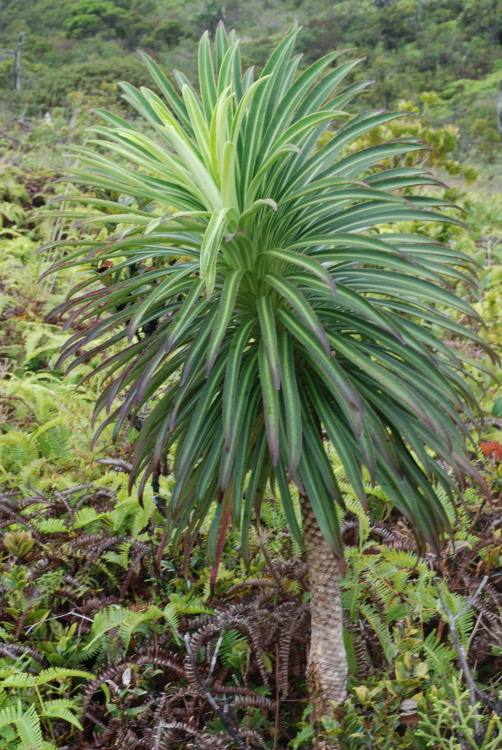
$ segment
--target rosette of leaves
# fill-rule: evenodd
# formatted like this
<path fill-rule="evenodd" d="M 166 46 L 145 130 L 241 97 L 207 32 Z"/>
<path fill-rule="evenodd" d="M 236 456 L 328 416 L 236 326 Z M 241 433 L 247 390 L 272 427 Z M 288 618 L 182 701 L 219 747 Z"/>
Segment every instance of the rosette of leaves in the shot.
<path fill-rule="evenodd" d="M 457 324 L 452 310 L 475 320 L 474 310 L 453 292 L 451 282 L 475 286 L 470 258 L 429 238 L 378 229 L 402 221 L 446 221 L 435 209 L 448 203 L 432 196 L 409 194 L 412 186 L 433 186 L 435 181 L 420 168 L 382 167 L 381 162 L 424 148 L 422 142 L 406 137 L 350 153 L 351 141 L 401 115 L 375 109 L 350 117 L 343 110 L 367 84 L 343 82 L 358 61 L 336 62 L 341 53 L 332 52 L 299 73 L 300 56 L 293 55 L 297 27 L 288 32 L 257 77 L 252 68 L 242 73 L 238 40 L 219 25 L 213 50 L 207 33 L 200 42 L 198 87 L 176 70 L 176 87 L 152 59 L 142 55 L 156 90 L 122 84 L 125 98 L 137 113 L 132 123 L 103 111 L 104 125 L 93 128 L 95 137 L 78 150 L 80 165 L 75 177 L 92 189 L 89 197 L 73 199 L 89 208 L 71 214 L 94 224 L 99 210 L 109 236 L 72 242 L 57 269 L 99 264 L 101 273 L 88 273 L 57 312 L 69 312 L 78 329 L 63 349 L 62 360 L 75 356 L 72 365 L 112 349 L 96 370 L 108 378 L 97 401 L 95 415 L 109 412 L 101 425 L 114 424 L 114 434 L 148 407 L 135 447 L 131 485 L 139 478 L 139 491 L 169 452 L 173 453 L 174 488 L 167 507 L 174 543 L 188 530 L 193 535 L 217 505 L 209 530 L 209 556 L 217 563 L 230 523 L 241 529 L 241 547 L 245 556 L 250 525 L 268 485 L 279 493 L 292 533 L 307 546 L 312 592 L 313 637 L 308 678 L 317 716 L 346 694 L 337 563 L 344 556 L 337 509 L 344 502 L 330 463 L 330 451 L 336 452 L 358 497 L 364 502 L 363 477 L 381 485 L 390 500 L 432 545 L 449 523 L 433 485 L 450 490 L 455 472 L 475 473 L 466 456 L 463 416 L 476 408 L 475 398 L 461 376 L 466 356 L 444 340 L 466 335 L 485 348 L 479 336 Z M 302 496 L 303 536 L 290 495 L 291 484 Z M 318 149 L 318 138 L 329 129 L 331 134 Z"/>

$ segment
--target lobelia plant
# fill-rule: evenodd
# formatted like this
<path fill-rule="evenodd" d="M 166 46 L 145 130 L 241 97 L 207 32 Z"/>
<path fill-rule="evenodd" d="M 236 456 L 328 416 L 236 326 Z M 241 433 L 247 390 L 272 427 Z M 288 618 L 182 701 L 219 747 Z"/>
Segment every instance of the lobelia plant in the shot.
<path fill-rule="evenodd" d="M 179 92 L 151 58 L 141 55 L 160 93 L 122 83 L 125 98 L 139 114 L 132 123 L 102 111 L 106 125 L 93 128 L 92 147 L 77 148 L 81 166 L 71 174 L 91 189 L 88 197 L 64 198 L 89 208 L 65 213 L 109 230 L 94 240 L 62 241 L 67 253 L 51 270 L 83 266 L 91 270 L 54 313 L 72 312 L 69 320 L 80 327 L 63 348 L 61 361 L 74 356 L 71 367 L 100 353 L 110 353 L 93 371 L 107 376 L 94 414 L 108 413 L 101 426 L 114 424 L 114 434 L 148 408 L 135 447 L 130 486 L 139 479 L 139 493 L 170 451 L 173 455 L 174 486 L 166 511 L 172 543 L 193 538 L 209 514 L 209 557 L 217 565 L 230 523 L 241 530 L 241 552 L 246 557 L 252 516 L 257 518 L 267 485 L 279 493 L 292 534 L 306 548 L 311 590 L 312 633 L 307 679 L 316 722 L 346 695 L 347 668 L 343 642 L 339 578 L 343 557 L 339 511 L 344 502 L 329 459 L 335 451 L 358 498 L 365 503 L 363 479 L 380 484 L 388 497 L 432 546 L 449 524 L 434 484 L 451 492 L 455 473 L 477 475 L 467 459 L 463 416 L 476 408 L 475 398 L 461 376 L 466 356 L 442 338 L 464 336 L 487 348 L 475 333 L 458 325 L 445 309 L 476 318 L 471 306 L 454 294 L 448 278 L 474 286 L 471 259 L 427 237 L 378 230 L 378 226 L 403 221 L 446 221 L 434 208 L 452 204 L 424 195 L 401 194 L 406 187 L 437 184 L 421 168 L 381 167 L 381 161 L 424 148 L 422 142 L 406 137 L 352 153 L 346 147 L 364 133 L 401 115 L 379 110 L 348 117 L 343 109 L 367 83 L 342 84 L 358 59 L 332 67 L 341 52 L 333 52 L 299 73 L 300 56 L 292 55 L 298 27 L 288 32 L 255 80 L 253 67 L 242 75 L 238 39 L 219 24 L 213 51 L 207 32 L 199 43 L 199 87 L 175 71 Z M 296 486 L 301 499 L 301 526 L 289 491 Z M 337 126 L 319 149 L 318 140 L 336 120 Z"/>

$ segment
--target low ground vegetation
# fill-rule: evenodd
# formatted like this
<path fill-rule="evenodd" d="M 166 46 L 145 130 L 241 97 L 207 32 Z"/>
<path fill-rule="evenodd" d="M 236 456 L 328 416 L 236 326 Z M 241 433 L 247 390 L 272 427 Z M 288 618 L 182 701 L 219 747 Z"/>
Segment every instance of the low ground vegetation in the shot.
<path fill-rule="evenodd" d="M 186 19 L 179 15 L 156 32 L 139 20 L 128 38 L 120 29 L 125 14 L 134 14 L 134 3 L 96 3 L 90 18 L 81 2 L 63 20 L 48 12 L 47 22 L 76 57 L 65 90 L 38 101 L 51 87 L 38 87 L 23 119 L 15 103 L 0 132 L 6 155 L 0 173 L 0 530 L 0 739 L 5 750 L 191 748 L 310 748 L 312 740 L 312 720 L 304 679 L 309 628 L 309 597 L 305 562 L 274 496 L 266 496 L 260 524 L 252 525 L 248 567 L 240 559 L 240 536 L 229 532 L 215 582 L 205 556 L 211 515 L 185 556 L 165 535 L 164 507 L 173 486 L 167 465 L 145 492 L 142 504 L 127 492 L 127 474 L 139 425 L 131 423 L 116 442 L 108 429 L 93 449 L 91 416 L 100 380 L 77 384 L 101 360 L 79 365 L 66 379 L 57 357 L 67 334 L 63 317 L 46 322 L 46 314 L 62 301 L 75 280 L 69 270 L 36 282 L 57 255 L 33 254 L 42 245 L 89 231 L 55 216 L 70 187 L 59 181 L 62 159 L 55 150 L 81 138 L 92 106 L 116 105 L 115 71 L 107 78 L 102 63 L 86 93 L 75 89 L 79 57 L 99 38 L 108 63 L 141 42 L 169 59 L 221 11 L 209 2 Z M 496 750 L 502 739 L 501 563 L 502 401 L 494 378 L 497 368 L 484 353 L 458 337 L 453 343 L 473 361 L 469 370 L 486 419 L 471 425 L 471 457 L 485 479 L 489 493 L 466 483 L 458 500 L 458 512 L 443 498 L 454 529 L 437 556 L 417 543 L 412 529 L 390 506 L 380 487 L 369 489 L 370 512 L 364 511 L 335 462 L 335 471 L 346 502 L 342 530 L 348 564 L 342 586 L 350 677 L 348 701 L 325 722 L 325 734 L 342 748 Z M 502 201 L 485 178 L 495 153 L 493 123 L 482 107 L 477 125 L 462 109 L 467 97 L 493 98 L 497 44 L 488 45 L 478 60 L 475 45 L 488 34 L 490 3 L 478 14 L 479 35 L 468 46 L 462 34 L 473 4 L 464 3 L 449 40 L 456 53 L 434 61 L 442 96 L 424 95 L 398 106 L 416 110 L 419 118 L 399 120 L 372 138 L 422 137 L 437 150 L 412 157 L 454 188 L 436 193 L 460 205 L 467 226 L 403 224 L 402 230 L 427 232 L 469 254 L 479 263 L 480 295 L 456 286 L 487 322 L 479 334 L 500 352 Z M 387 28 L 383 52 L 372 60 L 381 88 L 388 84 L 404 98 L 416 49 L 412 38 L 404 48 Z M 37 70 L 34 59 L 41 40 L 34 29 L 27 49 L 30 77 L 54 75 L 48 70 Z M 317 41 L 325 18 L 313 13 L 308 27 Z M 411 61 L 397 84 L 396 64 L 405 54 Z M 451 61 L 460 66 L 467 53 L 461 82 L 454 83 Z M 485 162 L 476 170 L 466 156 L 482 152 Z M 58 59 L 53 43 L 44 48 L 42 60 Z M 426 70 L 417 91 L 431 90 Z M 434 8 L 449 24 L 446 2 Z M 238 4 L 228 3 L 227 13 L 239 15 Z M 270 2 L 271 19 L 277 19 L 277 3 Z M 403 3 L 389 3 L 389 14 Z M 487 73 L 485 84 L 475 76 Z"/>
<path fill-rule="evenodd" d="M 164 537 L 163 505 L 170 492 L 169 472 L 147 491 L 142 505 L 126 492 L 126 475 L 137 424 L 115 445 L 107 433 L 96 449 L 89 449 L 95 385 L 75 386 L 91 365 L 82 365 L 65 381 L 57 363 L 64 321 L 44 322 L 44 316 L 64 295 L 71 278 L 63 272 L 43 282 L 34 297 L 35 280 L 51 259 L 32 252 L 43 242 L 78 231 L 52 216 L 51 200 L 67 189 L 45 170 L 7 166 L 2 173 L 2 255 L 0 266 L 3 328 L 0 457 L 3 490 L 0 498 L 2 607 L 0 615 L 0 733 L 6 748 L 53 748 L 230 747 L 233 730 L 248 747 L 308 747 L 312 734 L 304 678 L 309 623 L 306 567 L 274 497 L 267 497 L 260 526 L 253 527 L 249 568 L 240 561 L 238 535 L 229 534 L 214 587 L 204 553 L 207 528 L 203 528 L 191 555 L 184 558 Z M 484 424 L 472 425 L 472 457 L 484 474 L 492 496 L 466 485 L 455 520 L 453 508 L 447 504 L 456 531 L 437 558 L 417 546 L 411 529 L 390 508 L 378 487 L 370 492 L 372 522 L 336 469 L 347 505 L 342 531 L 349 565 L 342 583 L 351 697 L 325 725 L 326 733 L 343 747 L 495 749 L 500 741 L 500 573 L 501 401 L 491 377 L 493 367 L 481 352 L 471 351 L 473 376 L 487 416 Z M 464 209 L 471 231 L 444 223 L 432 231 L 473 255 L 482 266 L 480 298 L 473 302 L 488 322 L 484 335 L 497 345 L 502 205 L 458 186 L 450 194 Z M 475 706 L 471 702 L 447 615 L 459 615 L 455 626 L 476 685 Z M 446 156 L 438 169 L 455 171 Z M 43 220 L 34 218 L 46 207 Z"/>

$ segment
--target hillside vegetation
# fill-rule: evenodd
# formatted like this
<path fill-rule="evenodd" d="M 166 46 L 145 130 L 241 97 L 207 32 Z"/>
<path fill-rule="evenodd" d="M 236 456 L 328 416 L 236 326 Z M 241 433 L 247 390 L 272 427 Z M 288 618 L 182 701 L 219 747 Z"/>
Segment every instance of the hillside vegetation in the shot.
<path fill-rule="evenodd" d="M 365 478 L 366 508 L 348 481 L 346 467 L 332 449 L 332 469 L 346 508 L 338 512 L 347 566 L 341 578 L 345 648 L 349 667 L 348 700 L 323 722 L 326 741 L 343 750 L 499 750 L 502 740 L 502 621 L 501 511 L 502 483 L 502 402 L 499 364 L 487 355 L 484 343 L 502 353 L 502 203 L 497 105 L 502 66 L 502 9 L 500 0 L 225 0 L 70 0 L 0 0 L 0 673 L 0 750 L 119 750 L 312 749 L 314 728 L 305 677 L 310 629 L 310 591 L 305 558 L 271 482 L 265 493 L 259 521 L 249 520 L 248 564 L 243 563 L 241 531 L 229 526 L 217 568 L 208 562 L 207 550 L 214 547 L 215 502 L 193 534 L 184 534 L 184 550 L 171 542 L 166 514 L 174 487 L 171 453 L 147 485 L 141 502 L 127 487 L 135 442 L 148 411 L 127 422 L 117 437 L 110 424 L 92 446 L 94 406 L 104 383 L 103 370 L 86 377 L 120 349 L 120 342 L 87 358 L 79 347 L 74 368 L 66 375 L 60 357 L 62 344 L 85 329 L 66 312 L 47 317 L 82 279 L 82 271 L 64 265 L 70 242 L 101 241 L 128 226 L 115 221 L 110 201 L 127 200 L 115 190 L 96 188 L 96 223 L 76 221 L 71 196 L 83 197 L 70 146 L 84 143 L 101 107 L 131 121 L 138 116 L 122 98 L 118 80 L 156 88 L 135 52 L 140 47 L 161 64 L 172 80 L 174 67 L 197 78 L 197 40 L 205 29 L 214 32 L 220 17 L 241 36 L 243 63 L 260 66 L 295 18 L 302 24 L 300 69 L 336 47 L 351 50 L 341 59 L 364 58 L 348 81 L 374 80 L 349 110 L 396 109 L 408 114 L 357 137 L 339 158 L 393 139 L 423 139 L 425 149 L 383 159 L 383 167 L 432 173 L 437 183 L 413 191 L 442 210 L 445 221 L 402 220 L 394 231 L 419 234 L 465 255 L 477 265 L 477 289 L 456 265 L 447 288 L 485 320 L 453 311 L 448 344 L 464 362 L 484 419 L 469 420 L 469 457 L 485 484 L 463 479 L 453 496 L 436 488 L 452 528 L 436 555 L 397 510 L 382 487 Z M 92 258 L 85 276 L 104 286 L 115 269 Z M 13 91 L 13 52 L 22 31 L 21 90 Z M 295 515 L 300 517 L 298 492 L 291 498 Z M 333 129 L 323 134 L 319 147 L 333 138 Z M 53 264 L 61 264 L 56 274 L 44 275 Z"/>
<path fill-rule="evenodd" d="M 336 48 L 350 48 L 365 61 L 353 75 L 376 82 L 363 100 L 369 106 L 393 108 L 401 98 L 423 109 L 428 125 L 451 125 L 459 129 L 458 147 L 463 157 L 493 161 L 501 147 L 497 123 L 497 98 L 502 69 L 502 5 L 499 0 L 289 0 L 229 0 L 225 3 L 214 0 L 85 0 L 2 0 L 0 7 L 0 95 L 19 116 L 42 118 L 47 110 L 61 107 L 67 116 L 75 115 L 85 103 L 81 95 L 117 104 L 116 80 L 127 80 L 137 85 L 146 79 L 134 56 L 137 47 L 150 53 L 168 69 L 180 67 L 188 74 L 195 72 L 195 41 L 206 28 L 213 32 L 220 17 L 241 36 L 244 62 L 263 63 L 274 43 L 296 18 L 304 27 L 299 48 L 305 63 Z M 22 61 L 22 94 L 12 95 L 12 59 L 8 56 L 22 31 L 26 32 Z"/>

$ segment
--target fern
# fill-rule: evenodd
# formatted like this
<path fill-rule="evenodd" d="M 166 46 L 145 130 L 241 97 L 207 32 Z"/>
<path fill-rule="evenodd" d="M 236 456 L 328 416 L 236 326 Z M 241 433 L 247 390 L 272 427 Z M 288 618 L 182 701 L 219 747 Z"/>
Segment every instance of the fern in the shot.
<path fill-rule="evenodd" d="M 69 723 L 81 731 L 83 728 L 75 713 L 75 703 L 70 699 L 56 699 L 54 700 L 45 700 L 43 704 L 43 709 L 41 712 L 41 717 L 54 718 L 59 718 Z"/>
<path fill-rule="evenodd" d="M 287 523 L 286 518 L 281 506 L 279 504 L 268 501 L 263 501 L 260 511 L 260 517 L 262 522 L 269 528 L 274 530 L 278 537 L 287 527 Z"/>
<path fill-rule="evenodd" d="M 164 620 L 176 632 L 179 625 L 179 620 L 176 605 L 170 604 L 162 610 L 154 604 L 142 610 L 133 610 L 113 606 L 105 608 L 96 614 L 91 630 L 91 639 L 82 650 L 89 655 L 95 655 L 101 648 L 102 652 L 113 652 L 117 655 L 126 654 L 133 633 L 148 637 L 152 635 L 153 623 L 159 620 Z M 116 642 L 120 638 L 120 649 Z"/>
<path fill-rule="evenodd" d="M 376 635 L 389 662 L 391 661 L 390 650 L 391 652 L 392 640 L 391 635 L 387 626 L 383 620 L 380 612 L 373 606 L 363 601 L 360 605 L 360 612 L 364 617 Z"/>
<path fill-rule="evenodd" d="M 119 532 L 123 534 L 129 534 L 136 539 L 140 534 L 148 525 L 156 510 L 151 491 L 145 491 L 143 502 L 143 506 L 141 506 L 136 496 L 129 496 L 126 489 L 124 489 L 118 493 L 118 500 L 114 509 L 106 514 L 106 523 L 113 532 Z"/>
<path fill-rule="evenodd" d="M 42 456 L 46 458 L 64 458 L 71 454 L 70 438 L 71 434 L 66 421 L 64 417 L 58 416 L 48 421 L 36 430 L 31 439 L 37 446 Z"/>
<path fill-rule="evenodd" d="M 345 492 L 344 500 L 347 510 L 354 514 L 358 518 L 359 524 L 359 546 L 361 547 L 368 538 L 371 530 L 369 516 L 362 506 L 360 502 L 351 490 L 350 485 L 345 485 L 345 487 L 340 487 L 341 490 Z"/>
<path fill-rule="evenodd" d="M 119 546 L 119 562 L 121 566 L 125 569 L 129 568 L 130 562 L 130 553 L 131 545 L 129 542 L 125 542 Z"/>
<path fill-rule="evenodd" d="M 176 607 L 177 612 L 181 615 L 190 615 L 213 614 L 214 610 L 206 605 L 204 602 L 194 597 L 189 600 L 175 593 L 170 596 L 170 603 Z"/>
<path fill-rule="evenodd" d="M 172 629 L 175 633 L 178 631 L 180 623 L 177 609 L 175 605 L 170 603 L 164 607 L 163 614 L 167 622 Z"/>
<path fill-rule="evenodd" d="M 91 524 L 94 522 L 100 520 L 108 514 L 106 512 L 102 513 L 98 513 L 94 508 L 90 507 L 84 507 L 79 509 L 75 516 L 72 526 L 73 529 L 78 529 Z"/>
<path fill-rule="evenodd" d="M 119 579 L 117 575 L 107 566 L 103 560 L 94 560 L 93 563 L 94 567 L 105 574 L 106 577 L 108 578 L 115 588 L 120 588 Z"/>
<path fill-rule="evenodd" d="M 102 557 L 104 559 L 108 562 L 116 564 L 121 567 L 126 568 L 122 563 L 123 558 L 120 554 L 112 550 L 107 550 Z"/>
<path fill-rule="evenodd" d="M 37 675 L 20 671 L 21 665 L 17 664 L 6 669 L 0 669 L 0 737 L 10 741 L 20 740 L 20 744 L 16 746 L 16 750 L 55 750 L 55 746 L 42 738 L 41 718 L 63 720 L 82 731 L 82 727 L 75 713 L 77 709 L 75 702 L 70 699 L 42 700 L 38 688 L 51 682 L 63 680 L 73 677 L 92 679 L 93 675 L 84 671 L 54 667 L 43 670 Z M 23 698 L 18 697 L 21 690 L 35 690 L 31 697 L 29 692 L 22 694 Z M 28 708 L 23 704 L 29 701 Z M 15 691 L 11 698 L 11 690 Z"/>
<path fill-rule="evenodd" d="M 473 607 L 469 607 L 456 621 L 456 626 L 459 633 L 461 644 L 466 650 L 474 622 L 475 615 L 475 611 Z M 460 613 L 467 603 L 468 599 L 460 594 L 450 591 L 442 580 L 439 585 L 441 592 L 448 607 L 454 616 Z M 441 604 L 437 602 L 438 610 L 441 610 Z"/>
<path fill-rule="evenodd" d="M 238 669 L 242 670 L 243 664 L 247 656 L 249 645 L 247 638 L 241 634 L 238 630 L 232 628 L 226 631 L 223 636 L 220 647 L 220 654 L 222 662 L 227 666 L 234 669 Z"/>
<path fill-rule="evenodd" d="M 54 416 L 57 416 L 57 409 L 55 403 L 55 392 L 41 383 L 39 383 L 32 377 L 18 378 L 13 377 L 3 382 L 2 387 L 6 395 L 16 395 L 23 399 L 39 424 L 43 424 Z M 61 387 L 60 383 L 55 381 L 56 389 Z"/>
<path fill-rule="evenodd" d="M 10 223 L 17 225 L 22 225 L 26 218 L 26 212 L 23 207 L 15 203 L 3 201 L 0 204 L 0 227 L 5 219 Z M 9 226 L 9 232 L 12 230 Z"/>
<path fill-rule="evenodd" d="M 95 644 L 99 642 L 103 635 L 119 627 L 122 623 L 126 621 L 130 611 L 119 607 L 111 606 L 102 610 L 95 615 L 94 621 L 91 630 L 92 639 L 86 645 L 83 650 L 86 651 L 90 650 Z"/>
<path fill-rule="evenodd" d="M 68 530 L 65 521 L 60 518 L 45 518 L 47 519 L 35 520 L 32 521 L 34 528 L 44 534 L 60 533 Z"/>
<path fill-rule="evenodd" d="M 127 618 L 119 625 L 119 633 L 124 645 L 124 652 L 127 651 L 133 632 L 142 632 L 145 634 L 149 632 L 149 630 L 142 627 L 145 623 L 150 623 L 163 617 L 163 612 L 156 606 L 151 606 L 143 612 L 139 612 L 129 611 Z"/>
<path fill-rule="evenodd" d="M 347 659 L 348 669 L 348 675 L 357 675 L 359 670 L 359 666 L 356 654 L 352 635 L 348 629 L 344 628 L 343 632 L 344 644 Z"/>
<path fill-rule="evenodd" d="M 47 469 L 47 460 L 44 458 L 37 458 L 37 459 L 28 464 L 22 466 L 18 475 L 19 486 L 24 487 L 28 487 L 36 482 L 39 488 L 41 488 L 41 483 L 40 478 Z"/>
<path fill-rule="evenodd" d="M 3 626 L 0 625 L 0 639 L 5 642 L 8 642 L 12 637 Z M 2 664 L 2 660 L 0 660 L 0 665 Z"/>
<path fill-rule="evenodd" d="M 24 338 L 24 344 L 25 362 L 29 362 L 43 354 L 51 353 L 54 354 L 58 352 L 66 339 L 66 334 L 55 326 L 37 321 L 29 324 L 29 329 Z"/>
<path fill-rule="evenodd" d="M 428 635 L 423 644 L 423 648 L 425 655 L 425 660 L 430 669 L 436 676 L 447 679 L 456 671 L 455 663 L 456 655 L 452 648 L 438 639 L 436 633 L 433 632 Z"/>
<path fill-rule="evenodd" d="M 4 677 L 0 682 L 0 688 L 14 687 L 18 688 L 37 687 L 48 683 L 55 680 L 59 681 L 71 677 L 87 679 L 92 679 L 93 675 L 83 671 L 57 667 L 52 667 L 41 671 L 37 676 L 26 672 L 18 672 Z"/>
<path fill-rule="evenodd" d="M 36 710 L 36 706 L 32 704 L 24 711 L 21 700 L 19 700 L 16 705 L 9 706 L 0 710 L 0 730 L 13 724 L 21 741 L 23 750 L 30 748 L 38 750 L 42 747 L 42 731 L 39 717 Z"/>
<path fill-rule="evenodd" d="M 11 472 L 14 473 L 22 466 L 34 462 L 39 456 L 37 448 L 30 440 L 30 436 L 22 432 L 14 431 L 10 431 L 0 436 L 0 469 L 5 473 Z"/>
<path fill-rule="evenodd" d="M 303 746 L 307 748 L 312 746 L 313 732 L 313 724 L 309 724 L 300 730 L 294 739 L 290 744 L 293 750 L 297 750 Z"/>

